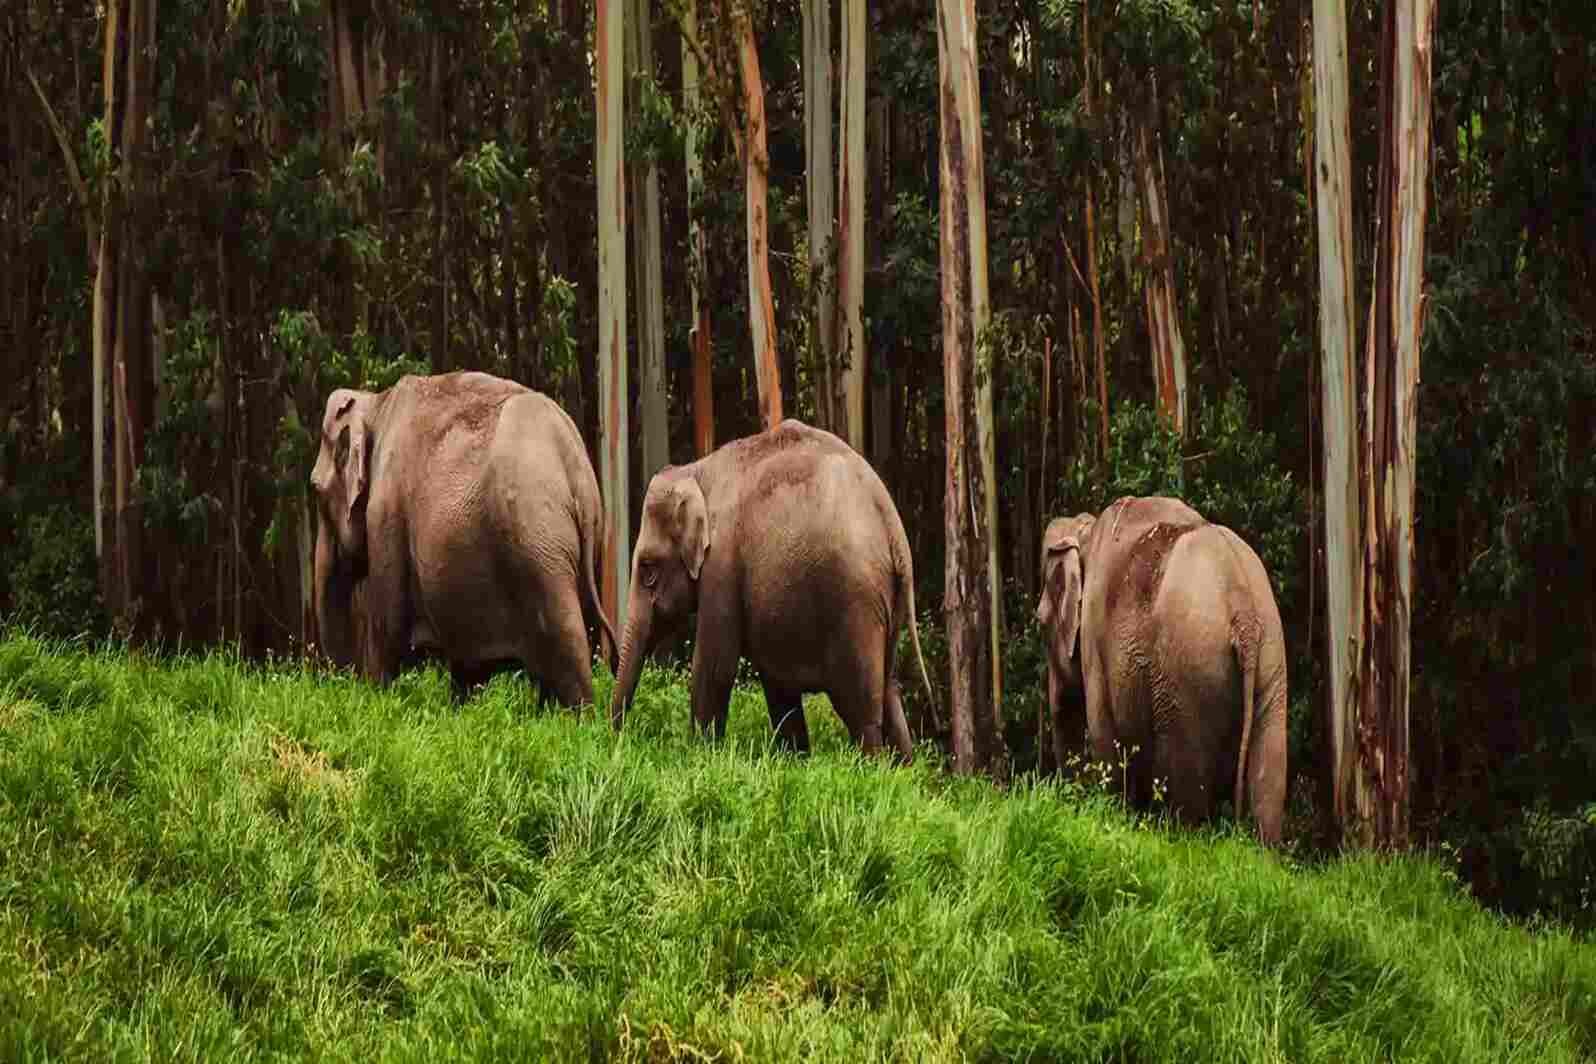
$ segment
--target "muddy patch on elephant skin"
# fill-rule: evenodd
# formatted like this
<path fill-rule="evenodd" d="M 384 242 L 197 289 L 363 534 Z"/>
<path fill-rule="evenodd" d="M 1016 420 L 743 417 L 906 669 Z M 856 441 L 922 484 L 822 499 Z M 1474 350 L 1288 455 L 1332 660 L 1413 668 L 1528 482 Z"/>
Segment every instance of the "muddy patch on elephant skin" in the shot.
<path fill-rule="evenodd" d="M 1160 522 L 1149 527 L 1130 549 L 1117 579 L 1111 582 L 1108 592 L 1108 606 L 1111 615 L 1117 610 L 1123 597 L 1128 594 L 1132 596 L 1131 604 L 1139 610 L 1145 611 L 1150 608 L 1159 588 L 1169 556 L 1175 543 L 1183 536 L 1203 526 L 1188 524 L 1180 525 Z"/>

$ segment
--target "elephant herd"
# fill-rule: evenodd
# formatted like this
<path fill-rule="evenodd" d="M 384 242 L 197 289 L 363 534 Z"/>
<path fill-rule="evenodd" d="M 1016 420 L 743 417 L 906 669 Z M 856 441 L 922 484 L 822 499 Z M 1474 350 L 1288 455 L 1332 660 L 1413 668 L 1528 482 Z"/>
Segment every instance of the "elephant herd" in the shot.
<path fill-rule="evenodd" d="M 776 742 L 798 753 L 810 747 L 801 696 L 824 692 L 860 748 L 874 754 L 888 743 L 905 762 L 913 753 L 896 668 L 897 633 L 907 623 L 921 681 L 935 702 L 916 631 L 913 563 L 899 511 L 873 466 L 837 436 L 795 420 L 726 444 L 691 464 L 664 467 L 647 486 L 631 569 L 624 629 L 618 640 L 594 584 L 605 519 L 597 479 L 575 422 L 547 395 L 490 374 L 470 371 L 403 378 L 383 392 L 337 389 L 327 399 L 311 483 L 319 512 L 313 595 L 322 648 L 332 660 L 382 685 L 418 655 L 445 659 L 457 698 L 500 667 L 519 664 L 547 698 L 572 708 L 593 702 L 589 627 L 602 628 L 613 654 L 612 723 L 621 728 L 645 657 L 692 634 L 692 717 L 702 732 L 721 736 L 740 659 L 747 659 L 761 678 Z M 1234 533 L 1171 497 L 1125 497 L 1101 512 L 1051 520 L 1040 543 L 1041 589 L 1036 615 L 1045 637 L 1053 743 L 1063 765 L 1068 737 L 1085 731 L 1094 757 L 1125 762 L 1127 797 L 1145 805 L 1160 778 L 1179 820 L 1204 821 L 1228 793 L 1238 816 L 1250 810 L 1260 841 L 1279 842 L 1286 775 L 1286 666 L 1281 624 L 1267 574 L 1256 553 Z"/>

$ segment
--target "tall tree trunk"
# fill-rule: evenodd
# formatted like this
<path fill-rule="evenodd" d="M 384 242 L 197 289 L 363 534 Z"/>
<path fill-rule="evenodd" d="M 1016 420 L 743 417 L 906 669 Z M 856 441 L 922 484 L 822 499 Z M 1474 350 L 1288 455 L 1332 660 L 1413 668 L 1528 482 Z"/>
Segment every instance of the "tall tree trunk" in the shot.
<path fill-rule="evenodd" d="M 1408 829 L 1408 724 L 1416 395 L 1423 314 L 1423 255 L 1427 207 L 1433 5 L 1431 0 L 1392 0 L 1386 6 L 1382 38 L 1376 265 L 1361 383 L 1361 412 L 1354 409 L 1352 252 L 1345 13 L 1338 0 L 1316 0 L 1314 14 L 1319 256 L 1320 265 L 1327 591 L 1333 803 L 1342 839 L 1363 846 L 1404 847 Z"/>
<path fill-rule="evenodd" d="M 1360 514 L 1355 490 L 1359 470 L 1354 359 L 1355 331 L 1347 31 L 1344 0 L 1314 0 L 1315 174 L 1320 303 L 1320 324 L 1327 613 L 1328 726 L 1333 800 L 1338 825 L 1350 822 L 1357 772 L 1358 674 L 1363 620 Z"/>
<path fill-rule="evenodd" d="M 141 523 L 135 508 L 134 487 L 141 461 L 149 392 L 148 280 L 142 268 L 140 215 L 144 190 L 146 123 L 153 86 L 154 0 L 116 0 L 107 7 L 103 80 L 105 124 L 112 163 L 121 173 L 104 181 L 94 314 L 94 347 L 96 426 L 102 434 L 96 448 L 96 471 L 102 478 L 96 493 L 103 510 L 104 462 L 112 460 L 113 518 L 105 524 L 112 532 L 102 535 L 102 591 L 113 616 L 125 625 L 133 620 L 142 588 L 142 561 L 138 534 Z M 112 395 L 110 456 L 105 453 L 103 404 L 106 386 Z"/>
<path fill-rule="evenodd" d="M 888 149 L 889 112 L 890 102 L 885 96 L 877 96 L 868 105 L 869 127 L 866 142 L 867 167 L 870 177 L 866 228 L 870 238 L 870 270 L 878 280 L 884 274 L 890 215 L 888 197 L 890 182 L 890 157 Z M 886 480 L 893 448 L 894 430 L 894 374 L 891 363 L 891 352 L 884 348 L 872 354 L 877 360 L 875 372 L 871 374 L 871 399 L 870 410 L 871 460 L 878 473 Z"/>
<path fill-rule="evenodd" d="M 1410 646 L 1418 375 L 1424 312 L 1424 250 L 1429 192 L 1428 164 L 1431 126 L 1431 45 L 1434 17 L 1434 0 L 1389 0 L 1382 37 L 1381 148 L 1377 195 L 1378 246 L 1363 379 L 1362 453 L 1364 605 L 1359 705 L 1360 762 L 1355 791 L 1356 834 L 1364 845 L 1405 848 L 1408 839 Z"/>
<path fill-rule="evenodd" d="M 751 19 L 746 13 L 737 15 L 740 71 L 745 110 L 745 130 L 742 140 L 746 201 L 745 208 L 750 327 L 762 425 L 767 430 L 775 428 L 783 419 L 782 391 L 777 350 L 768 250 L 768 158 L 764 92 Z"/>
<path fill-rule="evenodd" d="M 816 417 L 820 426 L 830 430 L 841 428 L 835 413 L 837 384 L 835 380 L 836 265 L 834 188 L 832 182 L 833 145 L 832 110 L 831 0 L 803 0 L 803 48 L 805 151 L 810 281 L 812 297 L 809 326 L 809 354 L 815 371 Z"/>
<path fill-rule="evenodd" d="M 985 202 L 974 0 L 938 0 L 940 205 L 939 212 L 946 431 L 945 527 L 946 545 L 944 608 L 947 614 L 955 770 L 964 773 L 997 768 L 1003 749 L 998 626 L 999 611 L 991 371 L 977 364 L 985 353 L 978 350 L 989 317 Z"/>
<path fill-rule="evenodd" d="M 838 360 L 837 428 L 855 450 L 865 454 L 867 446 L 864 436 L 865 350 L 862 320 L 865 209 L 865 145 L 866 13 L 864 0 L 843 0 L 842 49 L 842 82 L 840 128 L 842 141 L 838 161 L 838 219 L 837 278 L 840 303 L 837 308 L 835 348 Z"/>
<path fill-rule="evenodd" d="M 600 473 L 606 528 L 602 589 L 603 605 L 618 631 L 624 629 L 630 559 L 629 537 L 628 428 L 625 208 L 624 200 L 623 51 L 624 0 L 597 0 L 595 13 L 596 127 L 595 138 L 599 260 L 599 404 L 601 431 Z M 607 648 L 607 657 L 620 648 Z"/>
<path fill-rule="evenodd" d="M 1095 217 L 1096 212 L 1095 187 L 1092 173 L 1089 167 L 1084 176 L 1086 195 L 1085 216 L 1088 268 L 1092 306 L 1093 333 L 1099 422 L 1098 457 L 1100 461 L 1107 461 L 1109 432 L 1107 370 Z M 1094 126 L 1096 118 L 1094 105 L 1097 74 L 1089 31 L 1089 4 L 1082 4 L 1081 9 L 1082 43 L 1084 82 L 1084 102 L 1089 127 Z"/>
<path fill-rule="evenodd" d="M 661 229 L 658 163 L 652 157 L 634 162 L 629 166 L 630 204 L 634 250 L 639 363 L 639 402 L 642 424 L 641 480 L 644 485 L 669 461 L 666 382 L 665 375 Z M 640 117 L 641 95 L 635 88 L 638 79 L 653 77 L 651 0 L 632 0 L 627 29 L 627 48 L 634 89 L 626 99 L 634 122 Z"/>
<path fill-rule="evenodd" d="M 711 328 L 708 303 L 702 299 L 702 289 L 707 277 L 704 229 L 696 204 L 702 182 L 698 114 L 700 103 L 699 74 L 697 52 L 697 13 L 695 0 L 687 0 L 683 16 L 682 69 L 684 109 L 689 117 L 685 138 L 686 199 L 688 212 L 692 327 L 690 334 L 692 354 L 694 436 L 695 456 L 702 457 L 714 450 L 714 430 Z"/>
<path fill-rule="evenodd" d="M 1132 116 L 1136 180 L 1143 221 L 1142 242 L 1145 276 L 1143 288 L 1150 348 L 1160 411 L 1177 435 L 1184 437 L 1187 413 L 1186 360 L 1185 347 L 1178 318 L 1178 302 L 1175 294 L 1170 221 L 1158 116 L 1156 85 L 1152 86 L 1142 112 Z"/>

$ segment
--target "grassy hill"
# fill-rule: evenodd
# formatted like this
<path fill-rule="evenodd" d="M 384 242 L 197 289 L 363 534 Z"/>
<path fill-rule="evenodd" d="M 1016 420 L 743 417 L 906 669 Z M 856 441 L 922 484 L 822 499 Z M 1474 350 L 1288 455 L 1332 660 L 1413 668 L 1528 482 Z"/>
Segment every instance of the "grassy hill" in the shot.
<path fill-rule="evenodd" d="M 1596 952 L 1564 934 L 1513 928 L 1480 911 L 1433 861 L 1359 859 L 1301 869 L 1234 834 L 1163 831 L 1072 787 L 952 781 L 924 758 L 909 770 L 859 760 L 823 699 L 809 706 L 817 752 L 807 762 L 771 753 L 762 698 L 738 692 L 726 744 L 712 748 L 689 735 L 684 684 L 663 671 L 646 674 L 625 733 L 617 739 L 602 716 L 535 711 L 519 678 L 501 676 L 463 708 L 450 705 L 441 673 L 410 673 L 388 692 L 291 668 L 249 669 L 220 656 L 156 663 L 112 653 L 72 653 L 15 635 L 0 642 L 0 1059 L 9 1061 L 267 1058 L 359 1060 L 591 1059 L 1471 1060 L 1587 1060 L 1596 1048 Z"/>

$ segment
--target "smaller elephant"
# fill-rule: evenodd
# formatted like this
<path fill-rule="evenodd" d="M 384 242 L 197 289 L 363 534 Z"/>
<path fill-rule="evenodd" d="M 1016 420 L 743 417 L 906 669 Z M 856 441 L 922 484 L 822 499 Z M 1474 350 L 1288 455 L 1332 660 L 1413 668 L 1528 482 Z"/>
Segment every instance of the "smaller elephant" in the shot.
<path fill-rule="evenodd" d="M 692 710 L 695 723 L 718 739 L 722 735 L 739 659 L 746 657 L 761 675 L 773 729 L 782 747 L 802 752 L 810 748 L 801 695 L 824 691 L 857 744 L 872 754 L 882 747 L 884 727 L 902 760 L 912 760 L 912 744 L 896 678 L 896 633 L 907 622 L 922 678 L 934 701 L 915 626 L 912 560 L 904 527 L 889 493 L 874 469 L 839 437 L 789 418 L 774 429 L 728 443 L 692 464 L 664 468 L 649 482 L 633 559 L 618 677 L 612 699 L 612 722 L 620 729 L 644 660 L 660 643 L 684 635 L 690 614 L 697 613 L 692 666 Z"/>
<path fill-rule="evenodd" d="M 575 423 L 552 399 L 515 382 L 475 371 L 405 377 L 382 393 L 338 388 L 327 397 L 319 451 L 311 477 L 319 515 L 315 560 L 315 608 L 323 647 L 337 665 L 358 664 L 367 679 L 387 684 L 405 663 L 431 656 L 448 661 L 457 697 L 507 663 L 519 662 L 543 693 L 570 707 L 592 702 L 591 653 L 587 625 L 596 622 L 615 646 L 614 634 L 594 586 L 595 556 L 604 518 L 596 478 Z"/>
<path fill-rule="evenodd" d="M 1051 521 L 1044 534 L 1041 555 L 1042 590 L 1036 613 L 1047 641 L 1049 699 L 1057 757 L 1062 765 L 1070 710 L 1083 711 L 1093 756 L 1115 762 L 1134 748 L 1125 771 L 1132 804 L 1147 805 L 1155 776 L 1167 781 L 1170 808 L 1179 822 L 1201 822 L 1211 817 L 1219 796 L 1229 790 L 1238 817 L 1250 808 L 1260 841 L 1272 846 L 1280 840 L 1286 784 L 1287 673 L 1282 626 L 1266 571 L 1256 553 L 1229 528 L 1209 522 L 1180 500 L 1163 497 L 1122 497 L 1096 517 L 1086 513 Z"/>

